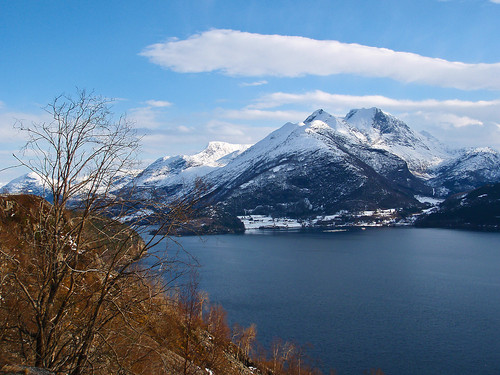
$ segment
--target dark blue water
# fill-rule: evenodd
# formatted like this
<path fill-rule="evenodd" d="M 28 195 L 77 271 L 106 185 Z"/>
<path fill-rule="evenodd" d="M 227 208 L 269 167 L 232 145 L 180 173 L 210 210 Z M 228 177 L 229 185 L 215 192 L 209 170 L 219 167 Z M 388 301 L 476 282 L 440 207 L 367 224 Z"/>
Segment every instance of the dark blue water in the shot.
<path fill-rule="evenodd" d="M 392 228 L 336 233 L 269 233 L 181 238 L 181 243 L 201 264 L 201 288 L 209 292 L 211 301 L 221 303 L 228 312 L 230 321 L 246 325 L 256 322 L 260 341 L 268 345 L 275 336 L 313 346 L 308 353 L 320 360 L 322 370 L 336 369 L 339 374 L 362 374 L 370 368 L 381 368 L 385 374 L 500 374 L 500 234 L 432 229 L 396 229 Z"/>

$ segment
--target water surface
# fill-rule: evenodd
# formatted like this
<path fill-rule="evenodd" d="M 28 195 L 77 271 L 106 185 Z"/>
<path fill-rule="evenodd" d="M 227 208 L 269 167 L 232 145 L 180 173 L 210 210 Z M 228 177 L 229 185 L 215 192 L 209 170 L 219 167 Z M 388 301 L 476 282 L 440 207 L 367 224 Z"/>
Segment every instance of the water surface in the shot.
<path fill-rule="evenodd" d="M 180 238 L 180 242 L 201 263 L 200 276 L 201 288 L 209 292 L 211 301 L 221 303 L 228 312 L 230 321 L 246 325 L 256 322 L 260 341 L 267 345 L 276 337 L 314 346 L 308 353 L 320 360 L 323 371 L 334 367 L 340 374 L 362 374 L 370 368 L 380 368 L 387 374 L 500 374 L 500 234 L 436 229 L 405 229 L 385 228 L 332 233 L 312 232 L 256 232 L 252 234 Z"/>

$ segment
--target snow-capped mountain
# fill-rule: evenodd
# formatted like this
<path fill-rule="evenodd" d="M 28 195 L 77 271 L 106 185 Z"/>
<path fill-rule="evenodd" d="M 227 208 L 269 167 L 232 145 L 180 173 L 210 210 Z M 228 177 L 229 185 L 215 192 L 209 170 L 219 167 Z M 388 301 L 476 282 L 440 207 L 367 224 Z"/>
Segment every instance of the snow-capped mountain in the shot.
<path fill-rule="evenodd" d="M 22 193 L 31 194 L 43 197 L 48 198 L 51 193 L 46 185 L 40 176 L 33 172 L 31 172 L 18 177 L 2 187 L 1 189 L 2 193 L 14 194 L 18 194 Z"/>
<path fill-rule="evenodd" d="M 429 134 L 415 132 L 401 120 L 376 108 L 351 110 L 345 117 L 335 117 L 322 110 L 315 111 L 301 123 L 287 123 L 254 145 L 238 145 L 211 141 L 206 149 L 194 155 L 169 156 L 158 159 L 138 174 L 121 179 L 119 185 L 140 197 L 161 196 L 165 201 L 190 193 L 197 178 L 202 178 L 206 187 L 205 200 L 224 206 L 227 212 L 235 214 L 249 211 L 284 216 L 298 216 L 332 214 L 339 210 L 365 210 L 379 208 L 406 208 L 413 209 L 422 205 L 414 196 L 435 196 L 440 197 L 500 181 L 500 153 L 490 148 L 450 150 Z M 6 185 L 3 192 L 30 192 L 43 195 L 35 176 L 26 175 Z"/>
<path fill-rule="evenodd" d="M 313 120 L 324 122 L 354 143 L 356 139 L 364 146 L 387 151 L 398 156 L 406 162 L 412 174 L 426 181 L 428 185 L 434 187 L 434 195 L 442 196 L 476 188 L 487 183 L 492 183 L 500 181 L 500 153 L 492 148 L 484 148 L 452 149 L 443 144 L 427 132 L 418 133 L 413 131 L 407 124 L 393 116 L 377 108 L 351 110 L 344 118 L 336 118 L 321 110 L 314 112 L 305 122 Z"/>
<path fill-rule="evenodd" d="M 352 135 L 351 126 L 342 119 L 336 118 L 319 109 L 300 124 L 287 123 L 234 159 L 223 168 L 214 171 L 205 177 L 212 189 L 210 193 L 213 200 L 223 202 L 237 212 L 259 208 L 274 214 L 300 215 L 314 212 L 318 213 L 333 212 L 339 209 L 363 209 L 379 207 L 414 207 L 420 205 L 413 197 L 413 193 L 430 194 L 430 189 L 424 183 L 410 172 L 405 161 L 399 157 L 385 150 L 374 148 Z"/>
<path fill-rule="evenodd" d="M 210 142 L 204 150 L 194 155 L 166 156 L 155 161 L 143 170 L 136 170 L 124 172 L 113 181 L 112 191 L 117 191 L 121 189 L 134 189 L 140 194 L 145 194 L 145 190 L 161 188 L 165 190 L 175 190 L 182 193 L 182 188 L 189 188 L 197 178 L 202 177 L 213 170 L 224 166 L 235 157 L 252 145 L 242 144 L 232 144 L 224 142 Z M 51 201 L 50 193 L 40 177 L 36 173 L 30 172 L 13 180 L 1 188 L 1 192 L 12 194 L 27 193 L 42 196 Z"/>
<path fill-rule="evenodd" d="M 492 148 L 485 147 L 473 148 L 458 150 L 455 157 L 439 165 L 435 169 L 435 177 L 429 181 L 430 185 L 434 187 L 439 195 L 445 196 L 451 193 L 456 193 L 474 189 L 486 184 L 500 182 L 500 153 Z"/>
<path fill-rule="evenodd" d="M 386 150 L 398 156 L 406 161 L 411 172 L 418 176 L 425 178 L 429 178 L 429 172 L 435 167 L 443 162 L 453 157 L 453 153 L 448 150 L 444 145 L 428 134 L 420 134 L 411 130 L 407 124 L 391 115 L 388 114 L 377 108 L 372 108 L 368 109 L 360 109 L 352 110 L 345 116 L 344 121 L 351 126 L 351 134 L 357 137 L 364 143 L 368 143 L 371 147 Z"/>
<path fill-rule="evenodd" d="M 413 199 L 415 195 L 429 196 L 434 195 L 443 196 L 465 187 L 470 189 L 486 183 L 500 181 L 500 154 L 492 149 L 460 150 L 451 150 L 428 134 L 420 134 L 411 130 L 404 122 L 376 108 L 351 110 L 345 117 L 335 117 L 322 110 L 315 111 L 304 122 L 296 124 L 288 123 L 268 136 L 228 163 L 225 167 L 217 169 L 206 175 L 205 179 L 211 187 L 210 195 L 214 202 L 223 202 L 235 212 L 254 210 L 276 214 L 298 215 L 316 212 L 329 213 L 339 209 L 355 209 L 379 207 L 413 207 L 417 205 Z"/>
<path fill-rule="evenodd" d="M 204 176 L 216 169 L 223 167 L 230 161 L 251 146 L 246 144 L 232 144 L 224 142 L 214 142 L 209 143 L 207 147 L 202 151 L 194 155 L 188 155 L 168 156 L 158 159 L 143 170 L 127 187 L 130 188 L 133 186 L 141 191 L 148 188 L 169 190 L 176 189 L 178 190 L 184 187 L 189 187 L 196 179 Z"/>
<path fill-rule="evenodd" d="M 52 192 L 49 185 L 41 176 L 34 172 L 30 172 L 11 181 L 0 189 L 0 192 L 4 194 L 31 194 L 43 197 L 49 201 L 52 201 Z M 136 178 L 140 170 L 128 170 L 117 174 L 112 182 L 110 190 L 117 192 Z"/>

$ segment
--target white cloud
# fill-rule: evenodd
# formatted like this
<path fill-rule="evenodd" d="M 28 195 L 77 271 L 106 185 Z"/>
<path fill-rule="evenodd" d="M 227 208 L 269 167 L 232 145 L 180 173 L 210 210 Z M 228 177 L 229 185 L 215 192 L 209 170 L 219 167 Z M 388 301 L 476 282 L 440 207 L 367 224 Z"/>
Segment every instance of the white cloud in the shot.
<path fill-rule="evenodd" d="M 194 130 L 186 126 L 182 125 L 181 125 L 177 127 L 177 130 L 182 133 L 190 133 Z"/>
<path fill-rule="evenodd" d="M 491 0 L 489 1 L 496 4 L 500 4 L 500 0 Z"/>
<path fill-rule="evenodd" d="M 484 125 L 482 121 L 465 116 L 459 116 L 449 113 L 439 115 L 435 120 L 441 123 L 448 124 L 454 127 L 460 128 L 464 127 L 473 126 L 482 126 Z"/>
<path fill-rule="evenodd" d="M 158 128 L 162 126 L 163 122 L 161 118 L 161 112 L 158 111 L 157 108 L 151 107 L 139 107 L 130 109 L 127 117 L 138 127 L 142 128 L 146 128 L 153 129 Z"/>
<path fill-rule="evenodd" d="M 500 133 L 498 127 L 500 100 L 488 100 L 470 101 L 454 99 L 448 100 L 438 100 L 434 99 L 418 100 L 397 99 L 379 95 L 370 95 L 362 96 L 333 94 L 318 90 L 299 94 L 280 92 L 264 95 L 258 98 L 250 105 L 237 111 L 221 111 L 218 116 L 237 119 L 253 119 L 256 124 L 264 122 L 258 118 L 280 118 L 289 117 L 276 126 L 288 121 L 294 122 L 303 121 L 312 111 L 321 108 L 334 115 L 343 116 L 351 109 L 367 107 L 378 107 L 392 114 L 406 122 L 413 129 L 419 131 L 424 130 L 428 131 L 442 141 L 457 146 L 490 146 L 500 149 Z"/>
<path fill-rule="evenodd" d="M 146 104 L 152 107 L 167 107 L 172 106 L 172 103 L 167 101 L 159 100 L 149 100 L 145 102 L 147 103 Z"/>
<path fill-rule="evenodd" d="M 185 40 L 171 39 L 165 42 L 148 46 L 140 53 L 152 62 L 173 71 L 184 73 L 193 73 L 217 71 L 234 76 L 269 76 L 296 77 L 306 75 L 318 75 L 323 76 L 346 73 L 372 77 L 384 77 L 408 83 L 412 82 L 467 90 L 480 89 L 500 90 L 500 63 L 489 64 L 483 63 L 472 64 L 422 56 L 414 53 L 393 51 L 389 49 L 344 43 L 333 40 L 318 40 L 295 36 L 266 35 L 230 30 L 215 29 L 194 35 Z"/>
<path fill-rule="evenodd" d="M 259 80 L 261 81 L 249 82 L 243 82 L 239 85 L 242 87 L 248 87 L 257 86 L 266 85 L 268 82 L 265 80 Z"/>
<path fill-rule="evenodd" d="M 432 123 L 437 125 L 445 129 L 458 128 L 463 128 L 471 126 L 483 126 L 484 124 L 482 121 L 465 116 L 460 116 L 452 113 L 432 112 L 428 112 L 418 111 L 410 115 L 408 114 L 403 115 L 402 118 L 408 117 L 412 117 L 416 118 L 420 117 L 428 123 Z"/>
<path fill-rule="evenodd" d="M 228 137 L 245 137 L 245 132 L 241 127 L 234 124 L 218 120 L 212 120 L 207 123 L 206 128 L 210 134 L 217 136 Z"/>
<path fill-rule="evenodd" d="M 144 102 L 147 106 L 138 107 L 129 109 L 128 119 L 135 123 L 137 127 L 151 129 L 155 129 L 160 127 L 164 125 L 166 120 L 165 117 L 165 113 L 164 109 L 173 105 L 171 102 L 160 100 L 149 100 Z"/>
<path fill-rule="evenodd" d="M 414 129 L 428 131 L 442 142 L 449 145 L 459 147 L 470 146 L 468 147 L 489 146 L 500 150 L 500 129 L 496 127 L 494 122 L 488 120 L 488 116 L 480 116 L 476 117 L 464 116 L 449 112 L 442 112 L 436 111 L 417 111 L 397 115 Z"/>
<path fill-rule="evenodd" d="M 16 144 L 17 145 L 24 143 L 27 139 L 25 134 L 13 125 L 22 123 L 23 125 L 28 126 L 33 123 L 49 122 L 53 119 L 45 112 L 35 113 L 29 113 L 10 111 L 6 111 L 4 112 L 0 112 L 0 133 L 2 136 L 0 139 L 0 144 L 12 145 Z"/>
<path fill-rule="evenodd" d="M 153 100 L 148 100 L 150 101 L 144 102 L 149 106 L 141 107 L 131 108 L 127 115 L 128 119 L 132 121 L 137 127 L 144 128 L 153 129 L 161 127 L 165 124 L 166 120 L 166 113 L 165 108 L 170 106 L 172 104 L 169 102 Z"/>
<path fill-rule="evenodd" d="M 153 129 L 146 135 L 142 138 L 143 150 L 142 158 L 153 160 L 161 156 L 183 154 L 197 153 L 204 149 L 210 141 L 223 141 L 232 143 L 249 144 L 256 143 L 282 124 L 279 123 L 272 127 L 261 126 L 257 127 L 247 124 L 239 124 L 226 121 L 215 116 L 207 119 L 205 123 L 199 124 L 195 127 L 185 127 L 186 132 L 182 131 L 176 126 L 168 127 L 166 126 L 161 129 Z"/>
<path fill-rule="evenodd" d="M 208 140 L 219 140 L 232 143 L 245 144 L 252 144 L 259 141 L 282 124 L 276 124 L 276 126 L 269 127 L 263 126 L 254 126 L 250 124 L 238 124 L 221 120 L 216 118 L 207 122 L 205 126 L 200 129 L 204 135 L 210 137 Z"/>
<path fill-rule="evenodd" d="M 301 106 L 307 105 L 311 110 L 322 108 L 334 114 L 341 115 L 346 113 L 349 109 L 365 107 L 378 107 L 384 110 L 391 112 L 419 111 L 424 110 L 429 111 L 433 110 L 446 111 L 459 114 L 466 116 L 477 115 L 486 116 L 492 120 L 499 117 L 498 110 L 500 106 L 500 99 L 485 101 L 467 101 L 455 99 L 449 100 L 438 100 L 432 99 L 418 100 L 396 99 L 378 95 L 371 95 L 361 96 L 333 94 L 318 90 L 298 94 L 280 92 L 264 95 L 257 99 L 249 108 L 254 109 L 264 109 L 275 108 L 286 105 Z"/>
<path fill-rule="evenodd" d="M 247 108 L 235 110 L 219 110 L 217 113 L 218 116 L 225 118 L 240 120 L 250 120 L 284 122 L 296 121 L 297 122 L 302 120 L 306 118 L 310 113 L 303 111 L 280 111 L 282 110 L 268 111 L 259 109 Z"/>

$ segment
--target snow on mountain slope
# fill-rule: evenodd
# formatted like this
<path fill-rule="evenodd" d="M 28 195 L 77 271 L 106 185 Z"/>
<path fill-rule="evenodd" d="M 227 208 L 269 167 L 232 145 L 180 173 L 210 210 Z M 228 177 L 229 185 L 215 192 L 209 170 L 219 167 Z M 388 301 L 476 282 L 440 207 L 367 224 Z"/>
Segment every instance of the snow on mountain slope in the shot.
<path fill-rule="evenodd" d="M 34 172 L 30 172 L 19 177 L 13 180 L 1 188 L 0 191 L 5 194 L 31 194 L 39 196 L 51 201 L 52 199 L 52 193 L 49 186 L 39 175 Z M 112 191 L 117 191 L 132 181 L 137 176 L 140 171 L 138 170 L 131 170 L 129 171 L 125 171 L 118 173 L 113 180 L 111 186 L 103 186 L 103 190 L 110 187 Z M 85 187 L 82 190 L 83 193 L 85 191 Z M 99 192 L 103 194 L 103 191 Z"/>
<path fill-rule="evenodd" d="M 305 121 L 322 121 L 329 125 L 337 132 L 343 135 L 354 144 L 358 141 L 358 145 L 352 147 L 353 152 L 366 161 L 379 172 L 376 163 L 370 163 L 370 154 L 363 151 L 367 147 L 384 150 L 403 159 L 413 174 L 427 181 L 427 185 L 434 187 L 434 193 L 442 197 L 448 194 L 476 188 L 487 183 L 494 183 L 500 181 L 500 153 L 490 148 L 462 149 L 451 149 L 441 143 L 429 133 L 418 133 L 411 130 L 407 124 L 377 108 L 351 110 L 343 119 L 336 118 L 321 110 L 315 112 Z"/>
<path fill-rule="evenodd" d="M 428 182 L 435 188 L 440 195 L 444 196 L 452 193 L 456 193 L 474 189 L 488 183 L 495 183 L 500 181 L 500 153 L 497 151 L 488 147 L 483 147 L 479 148 L 470 148 L 457 151 L 457 156 L 439 166 L 436 170 L 436 176 Z"/>
<path fill-rule="evenodd" d="M 410 206 L 419 204 L 405 191 L 425 191 L 426 187 L 410 173 L 404 161 L 395 155 L 383 150 L 375 149 L 363 144 L 349 133 L 349 126 L 341 119 L 336 118 L 319 109 L 303 122 L 296 124 L 288 123 L 265 138 L 234 159 L 225 166 L 206 175 L 205 179 L 211 188 L 210 193 L 215 201 L 222 201 L 232 206 L 235 211 L 253 209 L 258 206 L 268 206 L 268 213 L 283 210 L 292 215 L 298 215 L 313 211 L 318 212 L 329 212 L 340 207 L 353 208 L 384 206 Z"/>
<path fill-rule="evenodd" d="M 446 148 L 430 136 L 422 135 L 414 132 L 402 121 L 388 114 L 377 108 L 363 109 L 352 110 L 345 116 L 344 121 L 352 127 L 352 134 L 363 142 L 368 144 L 372 147 L 388 151 L 400 157 L 407 162 L 410 170 L 415 174 L 424 178 L 430 178 L 430 170 L 444 161 L 449 159 L 453 156 Z"/>
<path fill-rule="evenodd" d="M 223 169 L 207 175 L 212 181 L 236 179 L 242 172 L 249 168 L 258 170 L 261 165 L 263 169 L 271 162 L 281 164 L 285 163 L 289 158 L 294 157 L 301 161 L 306 161 L 313 153 L 315 157 L 328 156 L 333 161 L 344 161 L 346 155 L 363 157 L 362 153 L 371 154 L 363 161 L 380 172 L 384 163 L 381 158 L 386 161 L 387 156 L 369 149 L 370 145 L 362 142 L 357 137 L 352 135 L 353 129 L 343 119 L 335 117 L 322 110 L 317 110 L 303 122 L 295 124 L 287 123 L 250 148 L 244 153 L 236 158 Z"/>
<path fill-rule="evenodd" d="M 373 158 L 371 153 L 366 152 L 367 148 L 383 150 L 397 156 L 406 162 L 412 174 L 427 181 L 428 185 L 434 187 L 434 193 L 440 196 L 444 196 L 448 194 L 476 188 L 484 184 L 500 181 L 500 153 L 490 148 L 462 149 L 450 149 L 428 133 L 418 133 L 411 130 L 407 124 L 377 108 L 351 110 L 344 118 L 337 118 L 321 110 L 315 111 L 304 123 L 322 123 L 328 126 L 336 133 L 345 137 L 345 145 L 350 144 L 350 150 L 380 173 L 383 174 L 384 164 L 379 162 L 379 158 Z M 391 178 L 398 178 L 393 173 Z"/>
<path fill-rule="evenodd" d="M 432 168 L 453 157 L 453 153 L 429 134 L 419 134 L 414 132 L 402 121 L 388 114 L 377 108 L 352 109 L 344 118 L 335 117 L 322 110 L 317 110 L 306 119 L 303 123 L 319 124 L 324 124 L 336 133 L 345 137 L 346 141 L 361 149 L 368 148 L 373 148 L 387 151 L 403 159 L 412 173 L 423 178 L 430 178 L 432 174 Z"/>
<path fill-rule="evenodd" d="M 176 198 L 192 191 L 195 179 L 201 177 L 205 183 L 207 196 L 212 202 L 225 204 L 235 213 L 267 206 L 267 214 L 288 214 L 297 216 L 314 213 L 331 214 L 337 209 L 352 209 L 412 207 L 419 204 L 413 197 L 417 195 L 442 197 L 450 193 L 475 188 L 483 184 L 500 181 L 500 153 L 491 149 L 449 150 L 429 134 L 414 132 L 402 121 L 376 108 L 351 110 L 345 117 L 335 117 L 322 110 L 317 110 L 299 124 L 287 123 L 254 145 L 235 145 L 222 142 L 210 142 L 207 148 L 198 154 L 159 158 L 137 175 L 128 175 L 116 180 L 117 188 L 124 185 L 124 192 L 131 191 L 140 199 L 151 197 Z M 35 176 L 26 175 L 9 183 L 3 188 L 4 192 L 28 192 L 44 195 Z"/>
<path fill-rule="evenodd" d="M 257 173 L 268 168 L 272 164 L 276 172 L 283 168 L 290 158 L 295 158 L 300 161 L 304 161 L 307 155 L 313 153 L 317 155 L 328 153 L 328 149 L 324 143 L 314 137 L 308 136 L 308 134 L 314 127 L 307 126 L 303 123 L 295 124 L 291 123 L 287 123 L 251 147 L 245 152 L 230 162 L 227 166 L 208 175 L 207 178 L 212 186 L 216 187 L 222 183 L 230 188 L 236 185 L 239 181 L 240 176 L 250 169 Z M 246 180 L 245 183 L 251 183 Z"/>
<path fill-rule="evenodd" d="M 47 187 L 41 177 L 34 172 L 30 172 L 19 177 L 11 181 L 7 184 L 1 188 L 2 193 L 13 194 L 22 194 L 20 193 L 39 195 L 37 196 L 45 197 L 50 193 Z"/>
<path fill-rule="evenodd" d="M 252 145 L 240 144 L 232 144 L 224 142 L 210 142 L 206 149 L 195 155 L 182 155 L 160 158 L 151 164 L 139 174 L 135 180 L 130 183 L 140 188 L 145 187 L 159 188 L 169 186 L 182 185 L 192 183 L 196 178 L 201 177 L 214 170 L 222 167 L 245 150 Z"/>
<path fill-rule="evenodd" d="M 203 166 L 219 167 L 225 165 L 227 161 L 236 156 L 251 146 L 248 144 L 233 144 L 217 141 L 211 141 L 208 145 L 202 152 L 191 156 L 187 156 L 186 159 L 190 167 Z M 225 159 L 228 157 L 229 155 L 229 159 Z"/>

